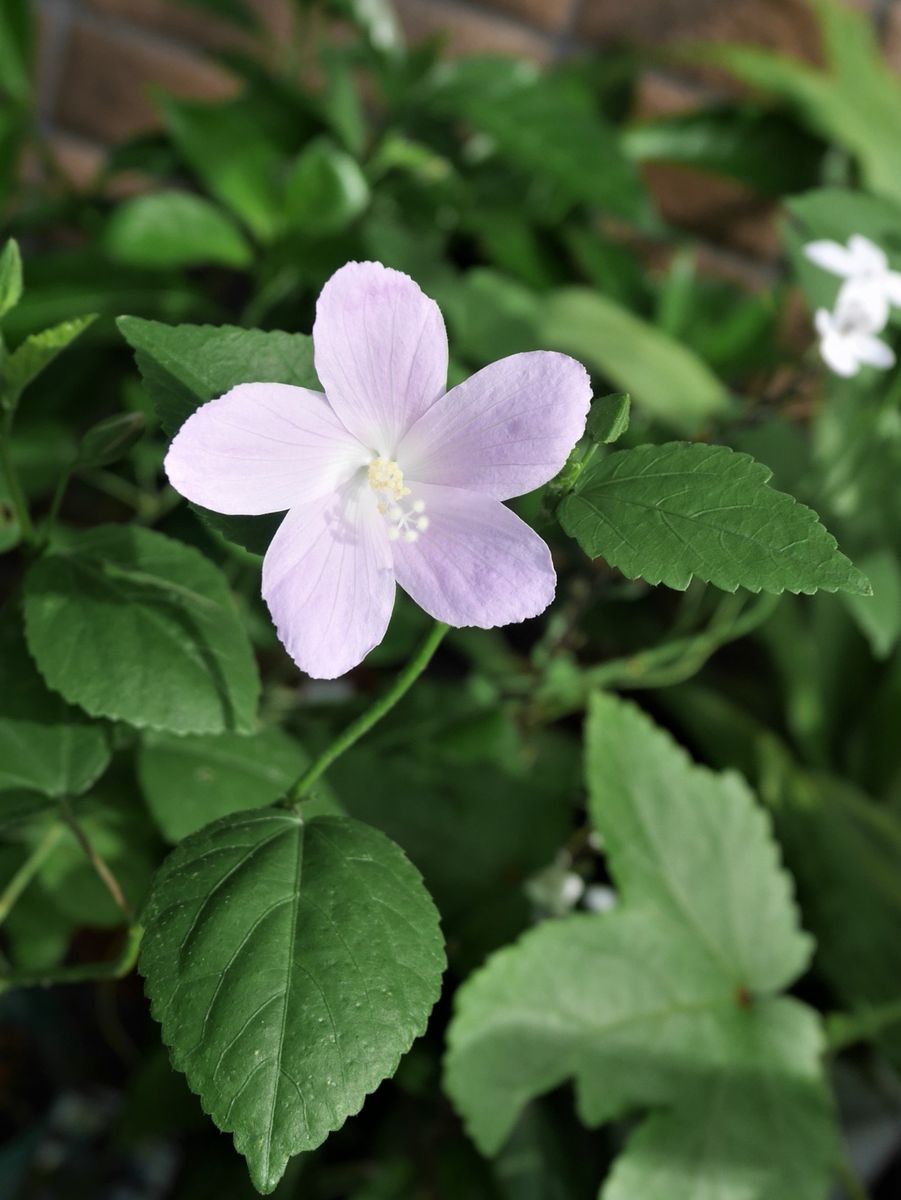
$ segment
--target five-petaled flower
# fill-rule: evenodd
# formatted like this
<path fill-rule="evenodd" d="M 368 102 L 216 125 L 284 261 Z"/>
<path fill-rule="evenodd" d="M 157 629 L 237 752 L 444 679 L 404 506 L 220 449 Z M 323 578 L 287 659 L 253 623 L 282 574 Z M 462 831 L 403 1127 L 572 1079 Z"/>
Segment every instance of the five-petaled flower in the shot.
<path fill-rule="evenodd" d="M 804 254 L 811 261 L 825 270 L 845 280 L 845 284 L 866 293 L 866 298 L 874 315 L 881 307 L 884 311 L 883 325 L 888 316 L 888 310 L 891 305 L 901 306 L 901 273 L 891 270 L 885 252 L 871 240 L 860 234 L 853 234 L 846 245 L 830 240 L 819 240 L 808 243 L 804 246 Z"/>
<path fill-rule="evenodd" d="M 856 375 L 863 364 L 886 370 L 895 364 L 895 355 L 890 346 L 876 336 L 884 327 L 878 304 L 870 303 L 866 292 L 841 289 L 834 312 L 821 308 L 816 311 L 815 323 L 820 339 L 820 354 L 827 366 L 840 376 L 849 377 Z"/>
<path fill-rule="evenodd" d="M 447 393 L 448 343 L 440 310 L 409 277 L 376 263 L 348 263 L 327 282 L 318 300 L 313 336 L 316 371 L 325 393 L 269 382 L 242 384 L 199 408 L 177 432 L 164 463 L 170 482 L 185 498 L 223 514 L 253 515 L 287 511 L 262 562 L 262 591 L 281 639 L 300 668 L 316 678 L 334 678 L 353 668 L 384 636 L 393 608 L 396 581 L 428 614 L 453 626 L 495 627 L 539 615 L 553 599 L 556 580 L 548 546 L 501 501 L 532 491 L 556 475 L 583 431 L 592 392 L 583 365 L 564 354 L 535 351 L 498 360 Z"/>

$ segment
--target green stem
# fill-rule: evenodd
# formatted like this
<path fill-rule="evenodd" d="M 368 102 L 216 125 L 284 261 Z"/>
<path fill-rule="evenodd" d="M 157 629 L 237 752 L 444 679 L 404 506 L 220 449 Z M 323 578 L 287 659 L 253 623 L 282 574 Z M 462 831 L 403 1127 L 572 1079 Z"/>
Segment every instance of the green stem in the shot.
<path fill-rule="evenodd" d="M 0 461 L 6 480 L 10 498 L 19 525 L 23 540 L 30 545 L 35 545 L 37 540 L 27 503 L 23 493 L 11 458 L 8 427 L 0 433 Z"/>
<path fill-rule="evenodd" d="M 836 1053 L 849 1046 L 861 1041 L 871 1040 L 888 1028 L 901 1023 L 901 999 L 896 999 L 882 1005 L 870 1007 L 851 1014 L 834 1014 L 829 1016 L 826 1023 L 828 1048 L 831 1053 Z"/>
<path fill-rule="evenodd" d="M 122 949 L 116 958 L 108 962 L 72 965 L 35 971 L 13 971 L 0 975 L 0 994 L 15 988 L 38 986 L 45 987 L 57 984 L 95 982 L 120 979 L 129 974 L 136 964 L 144 929 L 138 924 L 128 928 Z"/>
<path fill-rule="evenodd" d="M 375 701 L 366 712 L 348 726 L 325 750 L 291 788 L 286 795 L 285 804 L 292 805 L 301 800 L 333 762 L 363 736 L 396 705 L 426 668 L 447 631 L 449 626 L 437 621 L 417 652 L 384 695 Z"/>
<path fill-rule="evenodd" d="M 44 835 L 36 844 L 26 859 L 8 882 L 0 895 L 0 925 L 4 922 L 18 899 L 61 839 L 65 826 L 60 822 L 55 822 L 49 826 Z"/>
<path fill-rule="evenodd" d="M 60 508 L 72 475 L 72 469 L 71 465 L 63 471 L 59 478 L 47 513 L 44 522 L 42 533 L 42 541 L 46 542 L 49 538 L 59 513 Z"/>

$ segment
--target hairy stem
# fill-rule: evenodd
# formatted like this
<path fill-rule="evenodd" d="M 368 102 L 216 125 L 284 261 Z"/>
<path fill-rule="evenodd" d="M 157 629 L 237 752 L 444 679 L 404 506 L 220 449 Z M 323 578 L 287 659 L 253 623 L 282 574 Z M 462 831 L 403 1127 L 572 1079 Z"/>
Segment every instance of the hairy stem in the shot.
<path fill-rule="evenodd" d="M 324 751 L 290 789 L 286 795 L 285 802 L 289 805 L 295 804 L 305 796 L 320 777 L 337 758 L 353 745 L 396 705 L 426 668 L 448 629 L 447 625 L 437 621 L 416 653 L 385 694 L 379 698 L 355 721 L 350 724 Z"/>
<path fill-rule="evenodd" d="M 11 878 L 0 895 L 0 925 L 5 921 L 16 902 L 59 842 L 65 828 L 63 822 L 55 822 L 49 826 L 43 836 L 36 844 L 30 854 Z"/>
<path fill-rule="evenodd" d="M 77 819 L 69 801 L 64 798 L 61 803 L 64 819 L 76 838 L 99 878 L 106 888 L 115 904 L 130 923 L 133 918 L 133 911 L 126 899 L 117 879 L 107 864 L 92 845 Z"/>

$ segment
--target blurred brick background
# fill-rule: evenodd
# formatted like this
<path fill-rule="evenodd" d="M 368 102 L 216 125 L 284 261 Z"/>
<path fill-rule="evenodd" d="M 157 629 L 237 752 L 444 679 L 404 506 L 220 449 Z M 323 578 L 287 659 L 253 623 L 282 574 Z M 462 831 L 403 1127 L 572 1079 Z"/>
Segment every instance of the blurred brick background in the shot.
<path fill-rule="evenodd" d="M 156 121 L 150 95 L 155 86 L 185 97 L 223 97 L 237 88 L 236 81 L 204 51 L 240 46 L 242 35 L 183 0 L 37 0 L 41 21 L 39 77 L 42 122 L 53 139 L 61 167 L 76 181 L 89 180 L 102 157 L 104 145 L 152 128 Z M 806 0 L 396 0 L 396 9 L 409 38 L 415 40 L 443 31 L 451 54 L 486 52 L 525 56 L 545 63 L 589 49 L 624 44 L 653 48 L 700 39 L 757 43 L 814 61 L 820 52 L 814 23 Z M 770 209 L 737 184 L 678 168 L 657 166 L 647 174 L 666 216 L 725 248 L 761 260 L 776 252 Z M 647 69 L 639 91 L 638 116 L 685 110 L 710 97 L 716 86 L 666 70 Z M 842 0 L 866 13 L 876 26 L 888 58 L 901 69 L 901 0 Z M 283 45 L 291 31 L 293 0 L 251 0 L 262 18 L 273 46 Z"/>

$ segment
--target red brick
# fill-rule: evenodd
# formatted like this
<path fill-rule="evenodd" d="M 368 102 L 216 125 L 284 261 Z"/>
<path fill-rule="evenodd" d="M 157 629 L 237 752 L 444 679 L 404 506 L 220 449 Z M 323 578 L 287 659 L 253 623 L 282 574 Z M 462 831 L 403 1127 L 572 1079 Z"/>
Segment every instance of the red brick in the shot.
<path fill-rule="evenodd" d="M 645 45 L 682 44 L 694 41 L 733 41 L 762 45 L 807 58 L 815 57 L 817 44 L 816 24 L 809 6 L 804 0 L 584 0 L 577 22 L 577 35 L 603 43 L 627 42 Z"/>
<path fill-rule="evenodd" d="M 415 42 L 439 33 L 445 33 L 448 52 L 456 56 L 485 53 L 528 58 L 539 61 L 547 61 L 552 55 L 552 47 L 546 39 L 514 22 L 444 0 L 396 0 L 396 10 L 408 37 Z"/>
<path fill-rule="evenodd" d="M 760 259 L 774 259 L 780 251 L 775 222 L 775 205 L 759 197 L 739 182 L 678 165 L 664 164 L 647 164 L 642 171 L 661 214 L 669 222 L 736 251 Z"/>
<path fill-rule="evenodd" d="M 567 28 L 576 7 L 576 0 L 483 0 L 483 7 L 499 9 L 532 25 L 552 33 L 558 33 Z"/>
<path fill-rule="evenodd" d="M 156 127 L 160 123 L 148 94 L 150 87 L 157 86 L 180 97 L 217 99 L 233 94 L 238 85 L 227 72 L 188 51 L 87 24 L 79 24 L 72 30 L 68 42 L 56 106 L 56 120 L 67 129 L 102 142 L 112 142 Z"/>
<path fill-rule="evenodd" d="M 258 35 L 243 30 L 233 22 L 218 18 L 212 13 L 185 4 L 179 0 L 89 0 L 90 7 L 99 14 L 181 39 L 200 46 L 216 49 L 251 49 L 258 45 Z M 277 42 L 282 43 L 291 35 L 293 18 L 291 0 L 254 0 L 251 6 L 260 16 L 263 32 L 271 35 Z"/>
<path fill-rule="evenodd" d="M 680 115 L 703 107 L 709 99 L 709 94 L 704 88 L 689 80 L 660 74 L 654 71 L 647 71 L 640 76 L 637 83 L 634 105 L 633 118 L 639 120 Z"/>

